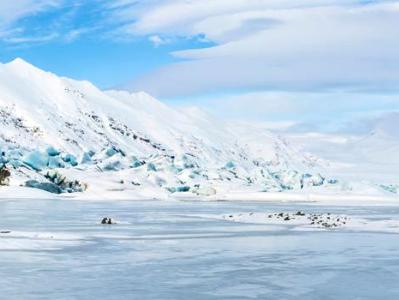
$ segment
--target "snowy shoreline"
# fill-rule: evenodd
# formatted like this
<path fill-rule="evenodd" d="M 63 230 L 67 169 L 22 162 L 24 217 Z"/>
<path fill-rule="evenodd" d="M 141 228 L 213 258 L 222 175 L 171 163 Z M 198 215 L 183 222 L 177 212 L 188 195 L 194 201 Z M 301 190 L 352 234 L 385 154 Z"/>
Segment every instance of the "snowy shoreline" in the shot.
<path fill-rule="evenodd" d="M 164 193 L 155 193 L 152 191 L 144 190 L 140 193 L 131 191 L 110 191 L 99 193 L 88 192 L 68 194 L 54 194 L 37 189 L 25 187 L 0 187 L 0 201 L 9 200 L 36 200 L 34 199 L 51 200 L 100 201 L 185 201 L 212 202 L 218 202 L 222 201 L 231 202 L 245 202 L 284 203 L 298 203 L 309 205 L 355 206 L 399 206 L 399 196 L 383 195 L 341 194 L 311 193 L 291 192 L 275 193 L 253 192 L 239 192 L 220 194 L 206 197 L 193 194 L 189 192 L 169 195 Z"/>

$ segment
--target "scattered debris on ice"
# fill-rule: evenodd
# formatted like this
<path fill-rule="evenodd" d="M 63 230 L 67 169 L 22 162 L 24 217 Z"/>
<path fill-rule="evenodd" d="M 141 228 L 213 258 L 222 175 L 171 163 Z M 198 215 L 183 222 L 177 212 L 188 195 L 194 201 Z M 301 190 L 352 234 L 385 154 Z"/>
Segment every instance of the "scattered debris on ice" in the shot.
<path fill-rule="evenodd" d="M 351 220 L 348 216 L 342 215 L 337 215 L 329 213 L 312 214 L 308 214 L 302 211 L 299 211 L 291 213 L 284 212 L 274 213 L 246 213 L 223 215 L 223 219 L 230 221 L 248 223 L 282 224 L 291 225 L 296 225 L 309 226 L 313 227 L 331 229 L 341 227 L 346 225 Z"/>

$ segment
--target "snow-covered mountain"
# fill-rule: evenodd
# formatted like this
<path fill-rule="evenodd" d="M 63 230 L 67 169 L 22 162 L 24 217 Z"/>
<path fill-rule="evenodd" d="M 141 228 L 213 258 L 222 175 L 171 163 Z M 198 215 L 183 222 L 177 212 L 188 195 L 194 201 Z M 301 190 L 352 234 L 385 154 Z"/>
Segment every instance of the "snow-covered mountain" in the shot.
<path fill-rule="evenodd" d="M 399 135 L 397 129 L 399 125 L 399 113 L 391 112 L 375 118 L 365 119 L 357 122 L 345 132 L 329 133 L 305 133 L 287 134 L 287 140 L 306 152 L 310 152 L 329 161 L 329 169 L 330 173 L 343 179 L 352 180 L 362 180 L 380 183 L 398 184 L 399 178 Z"/>
<path fill-rule="evenodd" d="M 1 162 L 11 170 L 11 185 L 26 185 L 41 188 L 43 183 L 61 186 L 56 192 L 83 190 L 102 196 L 109 192 L 118 192 L 130 195 L 166 196 L 182 192 L 203 196 L 213 195 L 217 197 L 235 190 L 257 192 L 280 192 L 289 190 L 324 189 L 343 189 L 338 178 L 330 176 L 329 162 L 296 147 L 284 138 L 256 125 L 223 122 L 215 119 L 198 109 L 179 110 L 166 105 L 143 92 L 133 94 L 121 91 L 101 91 L 89 82 L 62 78 L 39 69 L 20 59 L 0 66 L 0 134 Z"/>

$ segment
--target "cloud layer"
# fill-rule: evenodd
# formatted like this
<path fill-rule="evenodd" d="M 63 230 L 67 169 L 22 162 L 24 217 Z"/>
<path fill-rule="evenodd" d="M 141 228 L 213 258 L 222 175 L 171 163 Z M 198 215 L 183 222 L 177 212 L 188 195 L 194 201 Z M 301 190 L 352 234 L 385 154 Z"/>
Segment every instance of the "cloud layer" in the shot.
<path fill-rule="evenodd" d="M 399 7 L 399 1 L 309 1 L 291 1 L 255 0 L 185 1 L 176 0 L 172 1 L 153 1 L 144 8 L 133 10 L 126 2 L 124 8 L 115 11 L 119 18 L 126 21 L 122 31 L 127 35 L 156 35 L 160 38 L 180 37 L 185 38 L 199 37 L 216 43 L 213 47 L 202 49 L 189 49 L 173 53 L 181 62 L 160 69 L 131 83 L 129 88 L 147 90 L 156 95 L 166 97 L 180 96 L 231 89 L 315 90 L 340 89 L 359 91 L 387 91 L 397 90 L 399 83 Z"/>

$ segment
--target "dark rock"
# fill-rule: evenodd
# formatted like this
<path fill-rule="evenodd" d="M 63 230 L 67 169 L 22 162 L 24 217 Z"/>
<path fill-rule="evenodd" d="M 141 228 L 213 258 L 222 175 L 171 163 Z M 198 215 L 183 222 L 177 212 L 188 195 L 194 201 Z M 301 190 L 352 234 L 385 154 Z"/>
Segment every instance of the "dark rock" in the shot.
<path fill-rule="evenodd" d="M 109 225 L 116 224 L 116 223 L 113 219 L 109 217 L 106 217 L 102 219 L 101 224 L 105 224 Z"/>
<path fill-rule="evenodd" d="M 9 177 L 11 176 L 11 173 L 7 167 L 3 166 L 1 166 L 0 169 L 0 185 L 8 185 L 9 181 Z"/>

